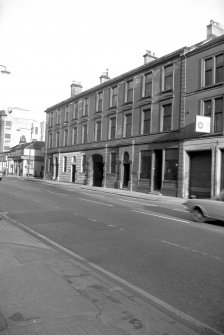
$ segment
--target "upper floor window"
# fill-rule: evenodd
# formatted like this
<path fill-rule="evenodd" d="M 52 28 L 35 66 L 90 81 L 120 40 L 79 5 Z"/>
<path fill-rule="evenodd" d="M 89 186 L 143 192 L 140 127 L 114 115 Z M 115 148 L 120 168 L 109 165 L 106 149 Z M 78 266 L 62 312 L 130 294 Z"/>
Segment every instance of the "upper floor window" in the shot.
<path fill-rule="evenodd" d="M 97 111 L 102 111 L 103 103 L 103 92 L 99 92 L 97 95 Z"/>
<path fill-rule="evenodd" d="M 116 86 L 114 87 L 112 87 L 111 90 L 111 107 L 116 107 L 118 102 L 118 87 Z"/>
<path fill-rule="evenodd" d="M 133 100 L 133 80 L 129 80 L 131 81 L 127 81 L 126 84 L 126 90 L 125 95 L 126 93 L 125 102 L 132 102 Z"/>
<path fill-rule="evenodd" d="M 132 114 L 130 113 L 131 114 L 127 114 L 125 115 L 124 126 L 124 137 L 129 137 L 131 136 L 132 126 Z"/>
<path fill-rule="evenodd" d="M 142 134 L 146 135 L 149 134 L 150 134 L 151 120 L 151 110 L 150 108 L 145 110 L 142 113 Z"/>
<path fill-rule="evenodd" d="M 143 92 L 143 97 L 148 97 L 152 96 L 152 72 L 149 73 L 144 75 L 144 79 Z"/>
<path fill-rule="evenodd" d="M 65 109 L 64 121 L 67 122 L 69 121 L 69 106 L 66 106 Z"/>
<path fill-rule="evenodd" d="M 224 82 L 224 55 L 223 53 L 208 58 L 204 60 L 204 86 L 207 86 L 222 82 L 223 80 Z"/>
<path fill-rule="evenodd" d="M 111 117 L 109 120 L 109 139 L 113 140 L 114 138 L 115 140 L 116 132 L 116 117 Z"/>
<path fill-rule="evenodd" d="M 63 146 L 67 146 L 68 144 L 68 129 L 66 129 L 64 130 L 63 141 Z"/>
<path fill-rule="evenodd" d="M 95 141 L 100 141 L 101 139 L 101 120 L 97 120 L 95 124 Z"/>
<path fill-rule="evenodd" d="M 48 148 L 51 148 L 52 146 L 52 133 L 49 133 L 48 136 Z"/>
<path fill-rule="evenodd" d="M 89 98 L 86 98 L 84 101 L 84 113 L 83 113 L 86 117 L 88 115 L 89 111 Z"/>
<path fill-rule="evenodd" d="M 217 97 L 219 98 L 215 98 L 209 99 L 204 101 L 203 112 L 204 116 L 210 117 L 211 119 L 211 131 L 212 133 L 221 132 L 223 131 L 223 119 L 224 115 L 223 110 L 224 110 L 223 101 L 224 100 L 223 97 Z"/>
<path fill-rule="evenodd" d="M 72 145 L 77 144 L 77 127 L 74 127 L 72 130 Z"/>
<path fill-rule="evenodd" d="M 6 127 L 7 129 L 11 129 L 12 123 L 12 121 L 6 121 Z"/>
<path fill-rule="evenodd" d="M 38 135 L 38 127 L 35 127 L 34 130 L 35 135 Z"/>
<path fill-rule="evenodd" d="M 59 147 L 59 140 L 60 136 L 59 138 L 60 134 L 58 130 L 56 133 L 56 142 L 55 140 L 56 144 L 56 147 Z"/>
<path fill-rule="evenodd" d="M 78 104 L 78 112 L 80 117 L 85 115 L 84 114 L 84 112 L 83 114 L 84 110 L 84 100 L 83 99 L 79 101 Z"/>
<path fill-rule="evenodd" d="M 82 125 L 82 143 L 87 143 L 87 123 L 86 123 Z"/>
<path fill-rule="evenodd" d="M 162 105 L 161 110 L 161 128 L 159 128 L 163 131 L 167 131 L 171 130 L 172 126 L 172 104 L 170 103 L 168 104 L 166 104 Z"/>
<path fill-rule="evenodd" d="M 162 87 L 164 91 L 171 90 L 173 89 L 173 65 L 171 64 L 172 65 L 168 65 L 163 68 L 163 87 Z"/>
<path fill-rule="evenodd" d="M 61 111 L 59 108 L 57 111 L 56 119 L 56 123 L 59 124 L 60 124 L 61 118 Z"/>
<path fill-rule="evenodd" d="M 79 109 L 78 102 L 76 102 L 74 108 L 74 118 L 77 119 L 78 117 L 78 111 Z"/>

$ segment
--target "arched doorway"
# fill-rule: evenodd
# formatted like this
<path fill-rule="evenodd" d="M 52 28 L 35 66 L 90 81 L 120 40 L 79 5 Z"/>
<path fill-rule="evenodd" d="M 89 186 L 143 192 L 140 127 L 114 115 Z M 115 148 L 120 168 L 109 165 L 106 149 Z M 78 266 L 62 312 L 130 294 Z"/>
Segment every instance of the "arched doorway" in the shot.
<path fill-rule="evenodd" d="M 59 166 L 58 161 L 58 157 L 55 157 L 55 179 L 59 178 L 58 177 Z"/>
<path fill-rule="evenodd" d="M 129 183 L 130 177 L 130 165 L 129 156 L 128 152 L 126 152 L 124 153 L 123 164 L 123 187 L 126 188 L 127 188 Z"/>
<path fill-rule="evenodd" d="M 72 163 L 72 171 L 71 169 L 72 177 L 72 183 L 75 183 L 76 179 L 76 158 L 77 157 L 73 156 Z"/>
<path fill-rule="evenodd" d="M 93 164 L 93 186 L 103 187 L 102 186 L 104 165 L 103 161 L 103 157 L 101 155 L 97 154 L 96 154 L 92 156 Z"/>

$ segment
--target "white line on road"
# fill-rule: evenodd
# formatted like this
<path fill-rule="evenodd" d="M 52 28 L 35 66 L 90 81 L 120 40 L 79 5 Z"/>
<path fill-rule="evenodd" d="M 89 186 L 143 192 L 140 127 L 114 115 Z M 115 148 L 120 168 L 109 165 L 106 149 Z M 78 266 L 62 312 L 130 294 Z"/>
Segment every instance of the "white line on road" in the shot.
<path fill-rule="evenodd" d="M 190 212 L 186 210 L 176 209 L 176 208 L 172 210 L 176 211 L 185 212 L 189 213 Z"/>
<path fill-rule="evenodd" d="M 129 200 L 119 199 L 117 200 L 127 202 L 134 203 L 144 205 L 156 207 L 159 207 L 157 206 L 158 205 L 145 203 L 133 201 Z"/>
<path fill-rule="evenodd" d="M 92 195 L 97 196 L 95 197 L 99 197 L 106 198 L 102 195 L 94 194 L 95 193 L 82 192 L 83 194 Z"/>
<path fill-rule="evenodd" d="M 184 220 L 179 219 L 167 216 L 165 216 L 157 214 L 145 212 L 134 210 L 130 210 L 133 212 L 139 213 L 151 216 L 153 216 L 165 219 L 179 222 L 186 223 L 190 223 L 190 221 Z"/>
<path fill-rule="evenodd" d="M 54 192 L 48 191 L 47 192 L 49 193 L 62 196 L 67 197 L 68 195 Z"/>
<path fill-rule="evenodd" d="M 107 206 L 114 207 L 113 205 L 105 203 L 94 201 L 83 198 L 79 198 L 80 200 L 84 200 L 85 201 L 94 203 L 103 205 Z"/>
<path fill-rule="evenodd" d="M 222 258 L 218 257 L 219 256 L 209 255 L 209 254 L 204 252 L 200 252 L 199 250 L 189 248 L 189 247 L 184 246 L 177 244 L 164 240 L 162 240 L 162 242 L 170 245 L 184 249 L 192 252 L 201 254 L 207 256 L 211 257 L 212 258 L 219 259 L 217 260 L 222 260 Z"/>

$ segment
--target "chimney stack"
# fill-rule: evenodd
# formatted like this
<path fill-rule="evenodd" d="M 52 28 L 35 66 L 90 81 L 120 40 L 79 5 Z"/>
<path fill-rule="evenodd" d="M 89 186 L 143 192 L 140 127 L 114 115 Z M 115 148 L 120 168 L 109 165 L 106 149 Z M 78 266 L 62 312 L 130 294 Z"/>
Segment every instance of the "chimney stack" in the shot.
<path fill-rule="evenodd" d="M 157 59 L 157 56 L 156 58 L 154 53 L 152 54 L 153 53 L 149 50 L 146 50 L 146 54 L 144 55 L 143 56 L 144 60 L 144 64 L 146 64 L 152 61 Z"/>
<path fill-rule="evenodd" d="M 73 83 L 71 85 L 71 97 L 73 97 L 82 92 L 82 88 L 83 88 L 80 82 L 77 82 L 73 81 Z"/>
<path fill-rule="evenodd" d="M 220 36 L 220 35 L 224 34 L 224 27 L 219 23 L 212 20 L 210 20 L 210 24 L 207 27 L 207 39 L 208 39 Z"/>
<path fill-rule="evenodd" d="M 105 73 L 104 71 L 100 77 L 100 84 L 101 84 L 107 81 L 108 80 L 110 80 L 110 77 L 108 75 L 109 68 L 108 70 L 107 68 Z"/>

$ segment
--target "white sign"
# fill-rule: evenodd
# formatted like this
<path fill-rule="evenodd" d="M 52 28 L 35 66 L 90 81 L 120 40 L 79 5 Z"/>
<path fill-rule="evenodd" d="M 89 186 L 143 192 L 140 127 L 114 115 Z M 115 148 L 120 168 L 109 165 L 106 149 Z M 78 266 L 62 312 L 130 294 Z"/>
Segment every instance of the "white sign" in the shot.
<path fill-rule="evenodd" d="M 211 129 L 211 119 L 212 118 L 208 117 L 197 115 L 196 118 L 196 132 L 210 133 Z"/>

